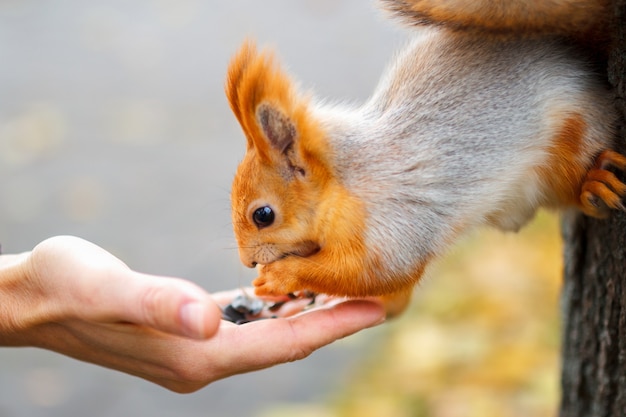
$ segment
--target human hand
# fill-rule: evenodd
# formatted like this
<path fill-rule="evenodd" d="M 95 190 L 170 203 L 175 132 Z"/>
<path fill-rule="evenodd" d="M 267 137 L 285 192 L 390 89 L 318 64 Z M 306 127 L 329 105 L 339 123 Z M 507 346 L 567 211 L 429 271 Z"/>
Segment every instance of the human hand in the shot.
<path fill-rule="evenodd" d="M 19 255 L 3 255 L 0 259 L 0 346 L 35 346 L 59 352 L 68 356 L 138 376 L 177 392 L 193 392 L 216 380 L 232 375 L 256 370 L 306 357 L 315 350 L 335 340 L 382 321 L 384 316 L 383 308 L 376 302 L 362 300 L 333 303 L 288 317 L 254 322 L 239 326 L 221 320 L 221 311 L 215 301 L 226 305 L 234 292 L 210 295 L 194 284 L 181 279 L 153 276 L 132 271 L 124 263 L 96 245 L 75 237 L 55 237 L 42 242 L 31 252 Z"/>

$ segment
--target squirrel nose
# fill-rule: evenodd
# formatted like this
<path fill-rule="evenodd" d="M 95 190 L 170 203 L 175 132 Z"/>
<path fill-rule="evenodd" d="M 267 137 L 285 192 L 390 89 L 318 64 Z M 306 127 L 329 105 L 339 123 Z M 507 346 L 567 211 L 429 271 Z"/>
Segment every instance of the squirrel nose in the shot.
<path fill-rule="evenodd" d="M 258 264 L 259 263 L 254 260 L 250 259 L 244 259 L 242 258 L 241 260 L 244 265 L 249 268 L 255 268 Z"/>
<path fill-rule="evenodd" d="M 244 265 L 249 268 L 255 268 L 258 264 L 258 263 L 254 258 L 254 257 L 246 253 L 246 251 L 240 250 L 240 259 L 243 265 Z"/>

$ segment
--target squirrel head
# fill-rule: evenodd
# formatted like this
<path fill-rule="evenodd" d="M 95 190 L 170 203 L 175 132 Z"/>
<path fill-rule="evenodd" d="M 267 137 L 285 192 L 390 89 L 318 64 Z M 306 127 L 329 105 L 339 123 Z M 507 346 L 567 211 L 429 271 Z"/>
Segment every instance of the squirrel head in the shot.
<path fill-rule="evenodd" d="M 337 138 L 325 118 L 324 108 L 315 107 L 309 96 L 300 93 L 289 76 L 276 65 L 273 55 L 266 51 L 259 52 L 251 42 L 245 42 L 232 60 L 228 69 L 226 92 L 231 108 L 242 128 L 247 140 L 246 152 L 235 174 L 231 193 L 232 221 L 242 263 L 249 267 L 259 266 L 259 277 L 253 281 L 257 295 L 283 295 L 304 290 L 332 295 L 351 296 L 382 296 L 389 312 L 399 312 L 407 303 L 413 285 L 422 273 L 423 265 L 418 265 L 410 271 L 389 271 L 376 245 L 369 247 L 366 242 L 367 212 L 364 202 L 345 186 L 345 178 L 336 173 L 336 154 L 331 142 Z"/>
<path fill-rule="evenodd" d="M 237 170 L 233 183 L 231 196 L 233 223 L 241 260 L 247 266 L 265 265 L 292 255 L 306 257 L 318 251 L 320 246 L 317 230 L 316 208 L 331 176 L 329 165 L 329 151 L 323 131 L 310 112 L 310 101 L 308 97 L 299 93 L 289 76 L 276 65 L 273 54 L 267 51 L 258 52 L 253 43 L 248 41 L 242 46 L 229 65 L 226 86 L 226 94 L 231 108 L 242 128 L 247 140 L 246 153 Z"/>

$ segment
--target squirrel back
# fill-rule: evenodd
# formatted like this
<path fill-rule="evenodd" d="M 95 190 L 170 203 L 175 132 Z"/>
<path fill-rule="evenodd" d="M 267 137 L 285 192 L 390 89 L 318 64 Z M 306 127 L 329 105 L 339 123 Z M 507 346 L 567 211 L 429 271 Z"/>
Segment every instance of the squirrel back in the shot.
<path fill-rule="evenodd" d="M 343 296 L 382 296 L 391 314 L 401 312 L 429 262 L 442 254 L 468 229 L 487 224 L 506 230 L 517 230 L 526 223 L 539 207 L 577 207 L 589 215 L 601 217 L 620 205 L 626 186 L 605 169 L 610 165 L 626 168 L 626 158 L 610 150 L 615 133 L 616 114 L 607 87 L 582 56 L 558 36 L 493 36 L 480 30 L 449 30 L 444 20 L 440 26 L 420 31 L 388 68 L 371 98 L 359 107 L 329 105 L 301 92 L 288 74 L 279 67 L 270 52 L 259 51 L 248 41 L 230 63 L 226 91 L 231 106 L 247 137 L 247 150 L 234 179 L 232 192 L 233 222 L 243 264 L 259 267 L 259 276 L 254 283 L 258 295 L 282 295 L 305 290 Z M 467 5 L 469 1 L 383 1 L 405 16 L 410 11 L 418 16 Z M 541 6 L 540 2 L 512 1 L 513 11 L 501 10 L 501 19 L 514 18 L 522 4 Z M 477 1 L 477 6 L 495 12 L 506 3 Z M 558 2 L 582 5 L 582 1 Z M 560 32 L 568 25 L 559 22 Z"/>

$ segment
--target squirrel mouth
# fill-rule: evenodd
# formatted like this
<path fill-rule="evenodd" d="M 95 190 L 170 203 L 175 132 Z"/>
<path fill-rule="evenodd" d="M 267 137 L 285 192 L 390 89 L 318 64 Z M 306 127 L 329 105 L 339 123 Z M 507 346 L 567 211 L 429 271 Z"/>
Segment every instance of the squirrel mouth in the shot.
<path fill-rule="evenodd" d="M 319 252 L 321 248 L 317 243 L 313 241 L 308 240 L 300 243 L 298 245 L 295 249 L 288 252 L 283 255 L 283 257 L 292 256 L 302 257 L 305 258 L 313 255 Z"/>
<path fill-rule="evenodd" d="M 285 258 L 292 256 L 303 258 L 311 256 L 319 252 L 322 248 L 315 241 L 307 240 L 296 244 L 292 250 L 281 253 L 263 253 L 259 260 L 252 260 L 248 263 L 244 263 L 253 269 L 259 265 L 267 265 Z"/>

